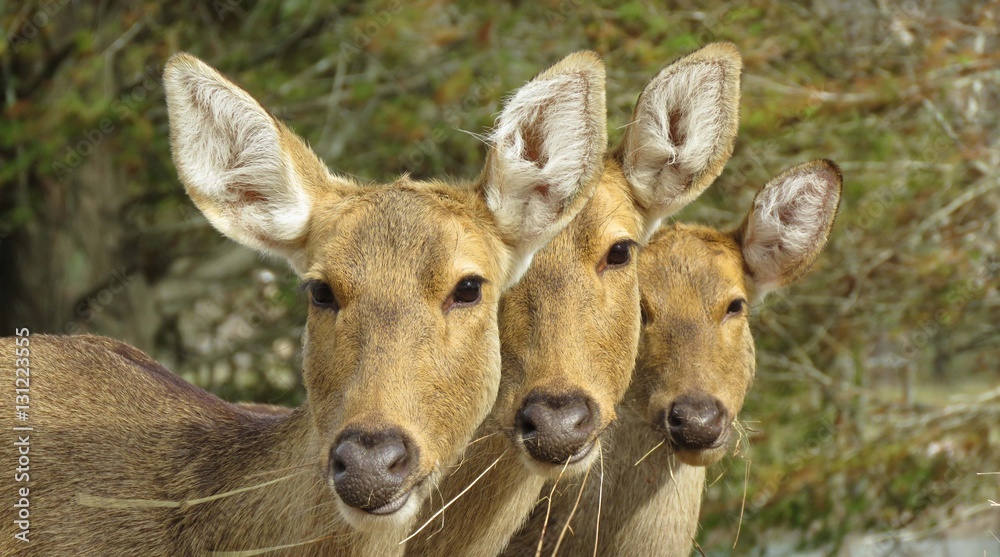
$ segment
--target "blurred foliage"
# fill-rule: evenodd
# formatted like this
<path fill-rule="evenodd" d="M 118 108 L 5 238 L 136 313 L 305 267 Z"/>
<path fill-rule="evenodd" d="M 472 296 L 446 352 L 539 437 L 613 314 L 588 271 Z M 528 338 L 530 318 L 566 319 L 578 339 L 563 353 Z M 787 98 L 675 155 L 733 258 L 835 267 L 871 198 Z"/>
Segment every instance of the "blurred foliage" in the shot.
<path fill-rule="evenodd" d="M 738 222 L 760 185 L 788 165 L 824 156 L 840 163 L 846 177 L 842 211 L 829 246 L 808 278 L 755 310 L 760 371 L 743 416 L 748 430 L 736 457 L 709 471 L 721 479 L 707 490 L 700 543 L 708 554 L 751 553 L 789 535 L 797 543 L 835 554 L 848 536 L 868 532 L 894 540 L 939 534 L 990 512 L 986 498 L 1000 496 L 995 477 L 974 474 L 1000 470 L 998 429 L 1000 222 L 999 150 L 1000 63 L 997 1 L 700 2 L 639 0 L 590 4 L 577 0 L 501 3 L 416 1 L 338 3 L 234 0 L 155 2 L 51 0 L 2 4 L 0 23 L 7 41 L 0 44 L 0 298 L 0 326 L 30 326 L 34 332 L 95 332 L 129 340 L 184 376 L 229 398 L 294 403 L 301 398 L 296 361 L 304 311 L 294 276 L 278 262 L 264 261 L 216 234 L 188 201 L 172 167 L 160 73 L 169 54 L 186 49 L 233 77 L 306 138 L 334 170 L 374 181 L 408 172 L 416 177 L 473 176 L 482 164 L 484 149 L 474 136 L 490 126 L 505 94 L 566 53 L 586 47 L 600 52 L 607 65 L 611 142 L 617 141 L 638 92 L 652 74 L 683 53 L 712 41 L 734 41 L 745 57 L 741 135 L 726 172 L 701 200 L 677 218 L 723 224 Z"/>

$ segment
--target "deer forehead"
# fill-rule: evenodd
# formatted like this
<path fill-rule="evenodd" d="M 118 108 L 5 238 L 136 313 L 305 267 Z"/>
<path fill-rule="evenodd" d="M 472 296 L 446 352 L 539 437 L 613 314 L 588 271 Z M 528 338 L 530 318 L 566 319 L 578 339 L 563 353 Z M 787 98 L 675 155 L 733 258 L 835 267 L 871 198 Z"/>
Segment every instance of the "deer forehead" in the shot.
<path fill-rule="evenodd" d="M 502 284 L 509 249 L 504 245 L 483 203 L 462 189 L 448 190 L 435 184 L 410 182 L 406 187 L 372 186 L 361 187 L 357 194 L 343 201 L 328 203 L 320 202 L 314 212 L 309 245 L 309 277 L 326 281 L 344 296 L 360 295 L 374 289 L 388 295 L 422 293 L 435 297 L 452 288 L 460 278 L 471 275 L 483 276 L 490 284 Z"/>
<path fill-rule="evenodd" d="M 614 242 L 626 240 L 638 241 L 640 233 L 641 219 L 626 183 L 603 178 L 593 196 L 566 229 L 536 255 L 525 277 L 526 284 L 546 285 L 560 289 L 565 287 L 564 281 L 560 282 L 558 277 L 568 275 L 582 275 L 586 269 L 594 269 Z"/>
<path fill-rule="evenodd" d="M 641 231 L 642 219 L 628 183 L 621 177 L 609 172 L 604 175 L 594 195 L 588 204 L 569 227 L 570 232 L 575 238 L 577 245 L 588 246 L 598 250 L 602 256 L 612 242 L 624 240 L 638 241 Z"/>
<path fill-rule="evenodd" d="M 662 313 L 709 317 L 717 313 L 719 304 L 727 303 L 733 299 L 747 296 L 747 290 L 742 253 L 739 245 L 732 236 L 710 228 L 686 225 L 675 225 L 655 237 L 640 258 L 640 286 L 644 297 Z"/>

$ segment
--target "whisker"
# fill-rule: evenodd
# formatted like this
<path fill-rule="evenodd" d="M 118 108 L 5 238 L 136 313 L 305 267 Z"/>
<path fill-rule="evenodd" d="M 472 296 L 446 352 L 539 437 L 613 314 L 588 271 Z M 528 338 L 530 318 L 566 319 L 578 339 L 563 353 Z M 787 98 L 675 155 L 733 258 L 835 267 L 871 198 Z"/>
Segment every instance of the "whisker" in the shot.
<path fill-rule="evenodd" d="M 269 470 L 248 474 L 244 477 L 250 478 L 256 476 L 265 475 L 274 473 L 283 472 L 305 468 L 314 466 L 314 463 L 309 462 L 304 464 Z"/>
<path fill-rule="evenodd" d="M 463 449 L 461 460 L 457 464 L 453 465 L 455 469 L 451 472 L 451 476 L 457 473 L 461 468 L 464 464 L 466 460 L 466 456 L 465 450 L 477 443 L 500 433 L 500 431 L 496 431 L 469 442 Z"/>
<path fill-rule="evenodd" d="M 671 456 L 668 462 L 668 469 L 671 475 L 672 480 L 674 471 L 677 465 L 677 460 L 676 453 L 670 455 Z M 680 486 L 678 482 L 672 481 L 671 484 L 672 484 L 676 497 L 680 498 Z"/>
<path fill-rule="evenodd" d="M 665 440 L 666 439 L 662 440 L 651 449 L 642 456 L 633 466 L 637 466 L 651 454 L 656 450 L 665 444 Z"/>
<path fill-rule="evenodd" d="M 579 506 L 583 493 L 588 481 L 591 469 L 589 466 L 584 476 L 573 507 L 560 533 L 555 546 L 551 555 L 551 557 L 556 557 L 560 548 L 562 542 L 566 534 L 570 527 L 573 518 Z"/>
<path fill-rule="evenodd" d="M 712 487 L 725 475 L 726 471 L 725 469 L 721 470 L 718 476 L 712 481 L 708 483 L 708 487 Z"/>
<path fill-rule="evenodd" d="M 749 475 L 751 460 L 747 459 L 747 463 L 745 471 L 745 475 L 743 499 L 741 505 L 741 511 L 736 536 L 734 540 L 733 548 L 735 549 L 739 539 L 744 513 Z"/>
<path fill-rule="evenodd" d="M 501 433 L 500 431 L 495 431 L 495 432 L 482 436 L 474 440 L 469 442 L 466 446 L 466 448 L 467 448 L 481 441 Z"/>
<path fill-rule="evenodd" d="M 733 456 L 741 456 L 744 444 L 749 450 L 749 429 L 744 422 L 738 419 L 734 419 L 732 422 L 733 429 L 737 432 L 738 437 L 733 452 Z"/>
<path fill-rule="evenodd" d="M 543 549 L 544 539 L 551 513 L 552 502 L 555 490 L 569 463 L 569 459 L 567 459 L 551 489 L 548 497 L 546 515 L 542 527 L 541 533 L 536 550 L 535 557 L 540 557 Z"/>
<path fill-rule="evenodd" d="M 335 509 L 338 501 L 334 498 L 328 498 L 313 505 L 296 505 L 296 509 L 288 509 L 289 516 L 296 517 L 300 517 L 314 514 L 323 509 Z M 316 477 L 307 492 L 314 492 L 327 493 L 321 490 L 327 489 L 326 482 Z"/>
<path fill-rule="evenodd" d="M 398 545 L 402 545 L 414 537 L 425 528 L 439 515 L 443 513 L 446 509 L 467 492 L 494 467 L 496 466 L 507 453 L 509 449 L 505 449 L 503 453 L 476 478 L 458 494 L 436 512 L 421 526 L 407 537 L 399 542 Z"/>
<path fill-rule="evenodd" d="M 290 511 L 294 517 L 301 517 L 316 513 L 321 510 L 327 508 L 332 509 L 336 508 L 336 501 L 325 501 L 315 505 L 302 507 L 294 511 Z"/>
<path fill-rule="evenodd" d="M 445 518 L 442 512 L 440 526 L 432 533 L 427 536 L 428 540 L 432 539 L 436 534 L 442 531 L 445 527 Z M 435 485 L 435 489 L 438 493 L 438 495 L 444 504 L 444 498 L 441 492 L 439 487 Z M 431 502 L 433 504 L 433 494 Z"/>
<path fill-rule="evenodd" d="M 604 479 L 604 470 L 603 447 L 600 447 L 601 450 L 599 454 L 600 458 L 601 468 L 597 514 L 597 521 L 595 531 L 595 539 L 593 557 L 597 557 L 598 551 L 601 512 L 602 508 L 603 485 Z"/>
<path fill-rule="evenodd" d="M 214 557 L 251 557 L 264 554 L 303 546 L 316 543 L 327 540 L 336 538 L 337 536 L 331 535 L 312 539 L 306 541 L 263 548 L 247 550 L 231 551 L 211 551 L 207 553 Z"/>
<path fill-rule="evenodd" d="M 75 499 L 76 503 L 82 506 L 89 507 L 98 507 L 108 509 L 141 508 L 167 507 L 176 508 L 181 506 L 180 502 L 160 500 L 134 499 L 124 499 L 108 498 L 90 495 L 82 493 L 78 493 Z"/>
<path fill-rule="evenodd" d="M 152 507 L 185 508 L 255 490 L 285 481 L 305 473 L 300 472 L 258 484 L 200 498 L 180 501 L 138 499 L 125 499 L 96 496 L 83 493 L 78 493 L 75 499 L 77 504 L 88 507 L 113 508 L 117 509 L 132 508 L 148 508 Z"/>

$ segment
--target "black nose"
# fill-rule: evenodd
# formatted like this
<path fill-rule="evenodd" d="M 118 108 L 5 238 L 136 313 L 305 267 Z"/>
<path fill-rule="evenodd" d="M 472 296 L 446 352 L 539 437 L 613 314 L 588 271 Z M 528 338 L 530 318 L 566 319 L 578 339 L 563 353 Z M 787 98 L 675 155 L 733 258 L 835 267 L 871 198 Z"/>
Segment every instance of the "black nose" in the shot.
<path fill-rule="evenodd" d="M 664 413 L 661 426 L 668 434 L 674 445 L 680 448 L 693 450 L 717 447 L 728 426 L 728 413 L 721 402 L 715 397 L 703 394 L 694 395 L 683 395 L 677 398 L 668 411 Z"/>
<path fill-rule="evenodd" d="M 406 501 L 398 491 L 417 466 L 418 454 L 413 443 L 403 432 L 393 429 L 377 431 L 365 431 L 349 428 L 340 435 L 330 454 L 330 471 L 336 491 L 343 502 L 352 507 L 376 514 L 386 514 L 396 511 Z"/>
<path fill-rule="evenodd" d="M 585 456 L 588 444 L 599 420 L 599 412 L 595 403 L 588 397 L 580 393 L 557 396 L 553 396 L 542 393 L 533 393 L 526 398 L 517 416 L 516 423 L 527 451 L 535 459 L 542 462 L 561 464 Z"/>

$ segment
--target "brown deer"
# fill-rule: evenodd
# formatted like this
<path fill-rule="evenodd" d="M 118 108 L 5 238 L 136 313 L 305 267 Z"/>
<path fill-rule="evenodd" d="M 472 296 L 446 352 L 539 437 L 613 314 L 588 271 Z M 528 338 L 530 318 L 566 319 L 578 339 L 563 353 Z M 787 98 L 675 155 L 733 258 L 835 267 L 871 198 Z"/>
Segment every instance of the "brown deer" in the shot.
<path fill-rule="evenodd" d="M 749 325 L 750 307 L 769 292 L 797 280 L 808 270 L 826 243 L 838 209 L 842 181 L 838 167 L 830 161 L 818 160 L 788 169 L 771 180 L 757 195 L 743 223 L 729 232 L 698 225 L 674 224 L 657 231 L 638 258 L 644 324 L 634 378 L 621 407 L 619 422 L 608 438 L 603 483 L 592 474 L 586 486 L 569 483 L 554 504 L 547 527 L 566 534 L 546 540 L 548 549 L 568 555 L 690 556 L 696 534 L 706 467 L 724 457 L 733 439 L 733 426 L 755 375 L 755 348 Z M 545 521 L 545 509 L 540 507 L 512 545 L 510 555 L 533 554 Z"/>
<path fill-rule="evenodd" d="M 16 485 L 5 476 L 5 493 L 30 488 L 30 544 L 15 539 L 11 520 L 3 520 L 0 554 L 146 556 L 256 554 L 281 547 L 296 555 L 394 554 L 422 502 L 469 441 L 494 402 L 501 374 L 497 311 L 500 294 L 517 281 L 535 253 L 577 214 L 592 194 L 601 175 L 606 136 L 603 65 L 593 53 L 582 52 L 567 57 L 519 89 L 499 115 L 482 176 L 468 183 L 418 182 L 404 177 L 385 185 L 364 185 L 331 173 L 302 141 L 238 86 L 189 54 L 174 55 L 165 70 L 173 158 L 189 196 L 217 229 L 241 243 L 287 259 L 303 280 L 311 302 L 303 342 L 303 378 L 309 398 L 293 412 L 229 404 L 183 381 L 134 348 L 102 337 L 30 337 L 30 421 L 17 423 L 6 397 L 0 410 L 5 424 L 32 426 L 30 483 Z M 4 377 L 15 377 L 15 340 L 0 341 Z M 13 446 L 3 444 L 3 462 L 18 462 Z"/>
<path fill-rule="evenodd" d="M 655 230 L 660 220 L 693 200 L 717 177 L 731 154 L 737 132 L 741 57 L 733 45 L 724 43 L 708 45 L 661 70 L 640 95 L 620 147 L 607 157 L 598 190 L 577 218 L 536 256 L 522 281 L 501 297 L 500 322 L 503 374 L 498 401 L 456 473 L 441 484 L 443 503 L 426 508 L 421 523 L 428 521 L 436 510 L 466 490 L 479 476 L 484 479 L 446 509 L 441 520 L 409 541 L 407 555 L 490 556 L 498 554 L 530 513 L 546 480 L 585 474 L 600 452 L 600 441 L 630 383 L 640 331 L 638 273 L 633 259 L 638 246 Z"/>

